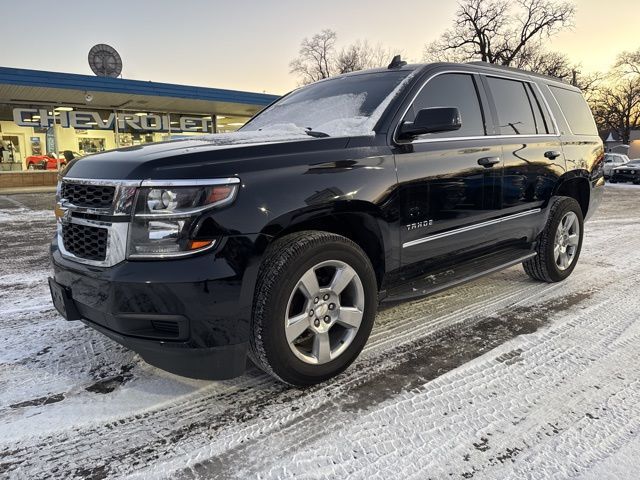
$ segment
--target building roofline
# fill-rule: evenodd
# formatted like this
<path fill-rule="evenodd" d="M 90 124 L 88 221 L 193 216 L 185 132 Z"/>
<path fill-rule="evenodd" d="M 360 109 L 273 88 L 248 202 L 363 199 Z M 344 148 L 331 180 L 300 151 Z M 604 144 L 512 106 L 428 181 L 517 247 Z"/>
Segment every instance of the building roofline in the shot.
<path fill-rule="evenodd" d="M 35 87 L 68 89 L 92 92 L 102 92 L 165 97 L 244 104 L 264 106 L 270 104 L 280 96 L 267 94 L 214 88 L 125 79 L 66 73 L 4 67 L 0 67 L 0 84 L 6 84 Z"/>

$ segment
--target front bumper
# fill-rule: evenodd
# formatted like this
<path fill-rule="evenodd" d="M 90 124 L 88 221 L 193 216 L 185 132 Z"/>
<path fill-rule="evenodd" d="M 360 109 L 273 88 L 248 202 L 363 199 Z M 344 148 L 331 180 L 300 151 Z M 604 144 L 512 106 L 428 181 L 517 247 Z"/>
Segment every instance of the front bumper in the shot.
<path fill-rule="evenodd" d="M 620 171 L 613 171 L 609 179 L 616 182 L 633 182 L 635 183 L 640 182 L 640 168 L 632 174 L 630 172 Z"/>
<path fill-rule="evenodd" d="M 179 375 L 204 379 L 225 379 L 241 375 L 245 368 L 254 286 L 261 255 L 269 240 L 266 235 L 229 236 L 213 251 L 185 258 L 157 261 L 125 261 L 109 268 L 84 265 L 63 257 L 54 238 L 51 249 L 55 281 L 65 289 L 83 322 L 137 353 L 150 364 Z"/>

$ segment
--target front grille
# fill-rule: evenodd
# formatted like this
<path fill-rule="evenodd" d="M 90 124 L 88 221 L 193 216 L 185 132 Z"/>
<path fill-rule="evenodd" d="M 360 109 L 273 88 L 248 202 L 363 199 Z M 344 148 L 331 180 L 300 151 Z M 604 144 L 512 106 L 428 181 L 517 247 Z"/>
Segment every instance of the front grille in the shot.
<path fill-rule="evenodd" d="M 78 207 L 93 208 L 110 208 L 113 202 L 115 191 L 115 186 L 91 185 L 63 182 L 61 190 L 61 198 Z"/>
<path fill-rule="evenodd" d="M 80 258 L 89 260 L 102 261 L 106 260 L 108 229 L 72 223 L 62 227 L 62 236 L 64 247 L 68 252 Z"/>

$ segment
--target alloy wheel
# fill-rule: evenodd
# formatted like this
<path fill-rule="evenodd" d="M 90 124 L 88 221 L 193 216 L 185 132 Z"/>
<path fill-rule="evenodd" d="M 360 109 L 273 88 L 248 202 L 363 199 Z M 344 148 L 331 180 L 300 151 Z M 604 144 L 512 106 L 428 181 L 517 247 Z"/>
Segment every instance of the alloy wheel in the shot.
<path fill-rule="evenodd" d="M 566 213 L 560 222 L 556 231 L 554 247 L 553 251 L 555 263 L 558 269 L 563 271 L 570 267 L 575 259 L 580 239 L 580 225 L 576 214 L 570 211 Z"/>
<path fill-rule="evenodd" d="M 318 365 L 327 363 L 339 357 L 348 347 L 356 336 L 363 318 L 365 299 L 363 283 L 355 270 L 345 262 L 337 260 L 329 260 L 317 264 L 305 272 L 298 281 L 289 298 L 285 315 L 285 331 L 287 343 L 294 354 L 305 363 Z"/>

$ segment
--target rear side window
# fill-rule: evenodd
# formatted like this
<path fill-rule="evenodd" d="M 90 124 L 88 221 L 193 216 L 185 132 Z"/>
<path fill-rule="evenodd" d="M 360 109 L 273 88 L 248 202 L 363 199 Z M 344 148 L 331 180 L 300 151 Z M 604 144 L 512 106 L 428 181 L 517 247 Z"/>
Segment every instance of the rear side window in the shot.
<path fill-rule="evenodd" d="M 589 107 L 582 95 L 578 92 L 554 86 L 549 86 L 550 90 L 557 101 L 564 115 L 573 134 L 578 135 L 596 135 L 598 134 L 596 125 Z"/>
<path fill-rule="evenodd" d="M 526 84 L 525 88 L 527 92 L 530 104 L 534 113 L 534 117 L 536 124 L 536 129 L 539 134 L 545 134 L 550 133 L 553 129 L 549 127 L 545 118 L 542 112 L 542 107 L 535 93 L 531 84 Z"/>
<path fill-rule="evenodd" d="M 434 107 L 455 107 L 459 108 L 462 126 L 458 131 L 435 133 L 424 135 L 420 138 L 460 137 L 475 136 L 485 136 L 484 119 L 479 100 L 477 90 L 473 76 L 466 74 L 443 74 L 431 79 L 417 96 L 404 119 L 406 121 L 413 121 L 418 111 L 422 109 Z"/>
<path fill-rule="evenodd" d="M 545 134 L 549 132 L 546 125 L 538 103 L 530 86 L 526 83 L 514 80 L 492 77 L 486 77 L 496 107 L 498 124 L 498 133 L 502 135 L 522 135 Z"/>

